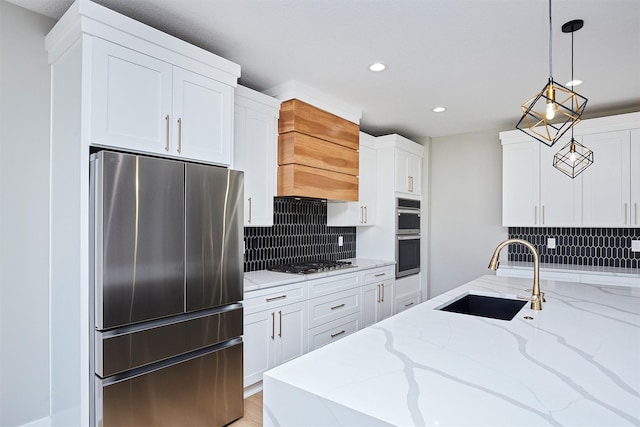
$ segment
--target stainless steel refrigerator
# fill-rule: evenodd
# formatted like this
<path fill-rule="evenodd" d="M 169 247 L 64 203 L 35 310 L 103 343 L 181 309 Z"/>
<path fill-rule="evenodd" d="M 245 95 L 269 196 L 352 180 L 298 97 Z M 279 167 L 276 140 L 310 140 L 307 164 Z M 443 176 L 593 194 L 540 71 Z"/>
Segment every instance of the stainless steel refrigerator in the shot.
<path fill-rule="evenodd" d="M 92 368 L 95 373 L 93 377 L 91 419 L 98 426 L 221 426 L 243 416 L 243 317 L 242 210 L 243 176 L 241 172 L 208 165 L 105 151 L 91 155 L 90 167 L 92 220 L 91 225 L 91 273 L 94 283 L 90 294 L 94 302 Z"/>

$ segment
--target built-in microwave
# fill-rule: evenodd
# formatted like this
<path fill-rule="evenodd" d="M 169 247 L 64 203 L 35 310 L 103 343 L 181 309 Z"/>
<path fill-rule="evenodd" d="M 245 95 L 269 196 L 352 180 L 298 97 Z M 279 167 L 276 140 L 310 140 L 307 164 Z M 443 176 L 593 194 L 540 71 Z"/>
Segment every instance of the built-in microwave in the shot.
<path fill-rule="evenodd" d="M 396 209 L 396 234 L 410 235 L 420 234 L 421 225 L 420 227 L 421 220 L 420 201 L 418 200 L 397 198 Z"/>
<path fill-rule="evenodd" d="M 396 235 L 396 278 L 412 275 L 420 272 L 420 235 Z"/>

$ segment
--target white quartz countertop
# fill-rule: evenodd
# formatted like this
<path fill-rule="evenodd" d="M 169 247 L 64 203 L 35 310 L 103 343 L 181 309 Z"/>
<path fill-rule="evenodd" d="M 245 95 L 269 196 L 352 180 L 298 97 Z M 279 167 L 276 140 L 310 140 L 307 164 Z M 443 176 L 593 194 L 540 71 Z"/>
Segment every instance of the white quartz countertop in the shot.
<path fill-rule="evenodd" d="M 266 372 L 264 376 L 264 425 L 296 426 L 301 425 L 340 425 L 457 426 L 464 425 L 640 426 L 640 289 L 636 287 L 586 284 L 543 280 L 540 285 L 547 299 L 542 311 L 532 311 L 527 303 L 511 322 L 437 310 L 446 303 L 468 292 L 512 297 L 530 294 L 531 280 L 523 278 L 484 276 L 433 299 Z"/>
<path fill-rule="evenodd" d="M 589 266 L 565 264 L 554 264 L 540 263 L 540 271 L 571 273 L 580 273 L 611 276 L 627 278 L 637 278 L 640 286 L 640 269 L 634 268 L 607 267 L 601 266 Z M 500 268 L 507 268 L 533 270 L 533 262 L 524 262 L 504 261 L 506 262 L 500 262 Z"/>
<path fill-rule="evenodd" d="M 309 274 L 296 274 L 276 272 L 265 270 L 244 273 L 244 291 L 248 292 L 271 287 L 295 283 L 332 276 L 356 272 L 374 268 L 395 265 L 395 261 L 354 258 L 340 260 L 351 262 L 354 267 L 324 272 Z"/>

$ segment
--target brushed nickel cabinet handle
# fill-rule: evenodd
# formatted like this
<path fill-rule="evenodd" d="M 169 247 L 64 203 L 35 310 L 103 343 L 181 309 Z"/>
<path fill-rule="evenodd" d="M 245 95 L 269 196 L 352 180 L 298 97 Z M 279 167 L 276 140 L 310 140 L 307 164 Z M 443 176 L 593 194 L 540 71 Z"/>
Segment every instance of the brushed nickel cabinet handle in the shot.
<path fill-rule="evenodd" d="M 279 311 L 279 332 L 278 336 L 281 337 L 282 337 L 282 311 Z"/>
<path fill-rule="evenodd" d="M 638 223 L 638 202 L 634 203 L 634 221 L 637 226 Z"/>
<path fill-rule="evenodd" d="M 267 298 L 266 297 L 266 302 L 271 302 L 277 300 L 284 299 L 288 296 L 286 294 L 275 297 Z"/>
<path fill-rule="evenodd" d="M 340 308 L 345 307 L 345 305 L 347 304 L 344 303 L 340 304 L 336 306 L 331 307 L 330 309 L 333 310 Z"/>
<path fill-rule="evenodd" d="M 251 223 L 252 215 L 252 199 L 250 196 L 248 199 L 249 208 L 248 221 L 249 225 Z"/>
<path fill-rule="evenodd" d="M 334 338 L 343 334 L 347 332 L 344 330 L 341 331 L 330 335 L 332 339 L 333 338 Z"/>
<path fill-rule="evenodd" d="M 178 143 L 177 152 L 180 153 L 181 153 L 181 136 L 182 132 L 181 125 L 181 118 L 178 118 L 177 122 L 178 124 Z"/>
<path fill-rule="evenodd" d="M 364 206 L 364 223 L 367 224 L 368 222 L 368 217 L 367 206 Z"/>
<path fill-rule="evenodd" d="M 381 284 L 380 287 L 381 287 L 382 295 L 381 302 L 384 302 L 385 292 L 384 284 Z"/>
<path fill-rule="evenodd" d="M 409 307 L 415 304 L 413 303 L 415 302 L 411 302 L 409 303 L 404 305 L 404 307 Z"/>
<path fill-rule="evenodd" d="M 386 275 L 386 273 L 378 273 L 373 276 L 375 277 L 381 277 Z"/>
<path fill-rule="evenodd" d="M 359 213 L 361 213 L 361 217 L 360 222 L 362 225 L 364 222 L 364 208 L 362 205 L 360 208 L 361 212 Z"/>
<path fill-rule="evenodd" d="M 170 126 L 170 116 L 168 115 L 165 116 L 166 126 L 166 134 L 165 151 L 169 151 L 169 140 L 170 134 L 169 136 Z"/>
<path fill-rule="evenodd" d="M 275 338 L 275 312 L 273 312 L 271 313 L 272 321 L 272 330 L 271 339 L 274 340 Z"/>
<path fill-rule="evenodd" d="M 535 205 L 534 210 L 534 224 L 537 224 L 538 211 L 538 207 L 539 206 Z"/>

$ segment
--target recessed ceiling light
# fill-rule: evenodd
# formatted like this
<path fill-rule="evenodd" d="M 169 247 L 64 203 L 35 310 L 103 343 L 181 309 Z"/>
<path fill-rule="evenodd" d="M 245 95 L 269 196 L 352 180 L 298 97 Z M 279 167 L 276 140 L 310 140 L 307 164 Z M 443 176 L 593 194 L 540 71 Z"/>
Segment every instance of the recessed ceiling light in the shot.
<path fill-rule="evenodd" d="M 436 107 L 431 110 L 436 113 L 440 113 L 446 111 L 446 108 L 444 107 Z"/>
<path fill-rule="evenodd" d="M 372 71 L 376 72 L 383 71 L 386 67 L 386 65 L 382 63 L 375 63 L 371 65 L 370 64 L 369 69 Z"/>
<path fill-rule="evenodd" d="M 567 83 L 566 86 L 570 87 L 577 86 L 583 83 L 581 80 L 576 79 Z"/>

